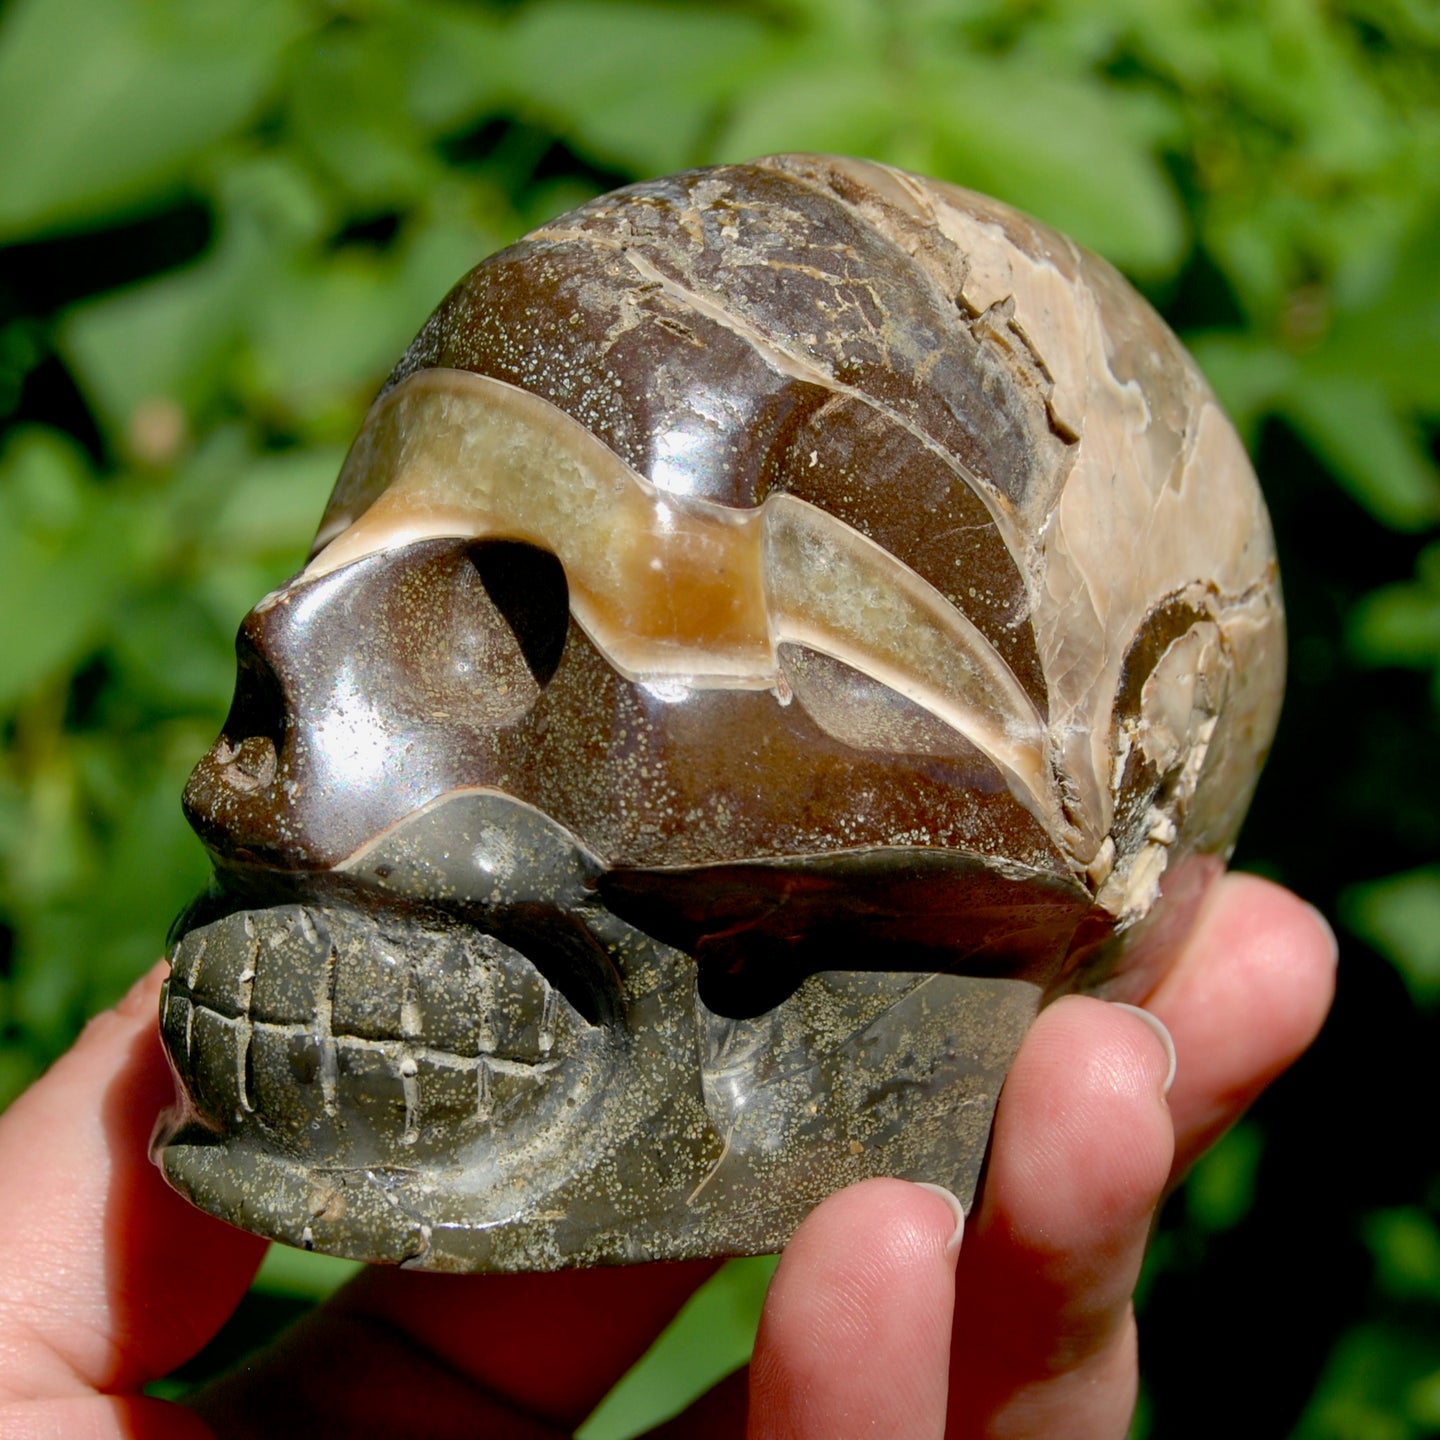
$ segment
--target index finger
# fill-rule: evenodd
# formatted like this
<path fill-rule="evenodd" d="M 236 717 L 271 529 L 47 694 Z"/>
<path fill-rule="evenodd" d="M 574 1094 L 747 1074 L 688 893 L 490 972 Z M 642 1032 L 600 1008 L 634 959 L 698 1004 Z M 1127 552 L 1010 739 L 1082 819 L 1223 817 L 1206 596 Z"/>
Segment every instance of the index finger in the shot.
<path fill-rule="evenodd" d="M 92 1019 L 74 1046 L 0 1118 L 0 1324 L 7 1334 L 0 1348 L 0 1393 L 15 1398 L 78 1395 L 88 1390 L 135 1391 L 191 1356 L 210 1339 L 240 1300 L 264 1252 L 266 1243 L 204 1215 L 168 1189 L 147 1155 L 155 1115 L 174 1095 L 158 1034 L 159 989 L 166 969 L 162 962 L 142 978 L 116 1008 Z"/>

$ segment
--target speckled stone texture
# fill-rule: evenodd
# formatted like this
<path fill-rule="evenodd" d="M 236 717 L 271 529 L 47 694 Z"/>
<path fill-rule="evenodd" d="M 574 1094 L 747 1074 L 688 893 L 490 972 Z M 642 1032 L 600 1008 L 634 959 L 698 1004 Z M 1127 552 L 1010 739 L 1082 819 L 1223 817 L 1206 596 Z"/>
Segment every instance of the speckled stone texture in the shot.
<path fill-rule="evenodd" d="M 286 1241 L 357 1257 L 451 1269 L 522 1269 L 776 1249 L 825 1193 L 869 1174 L 899 1174 L 973 1194 L 1003 1073 L 1039 1004 L 1068 988 L 1136 997 L 1228 855 L 1274 727 L 1284 669 L 1281 606 L 1269 522 L 1241 446 L 1193 364 L 1157 316 L 1105 262 L 995 201 L 871 163 L 784 155 L 647 182 L 592 201 L 476 267 L 442 302 L 379 396 L 341 472 L 306 571 L 258 604 L 240 629 L 238 693 L 223 732 L 186 787 L 187 813 L 216 860 L 213 885 L 178 924 L 162 1027 L 184 1098 L 161 1120 L 155 1154 L 172 1183 L 215 1214 Z"/>

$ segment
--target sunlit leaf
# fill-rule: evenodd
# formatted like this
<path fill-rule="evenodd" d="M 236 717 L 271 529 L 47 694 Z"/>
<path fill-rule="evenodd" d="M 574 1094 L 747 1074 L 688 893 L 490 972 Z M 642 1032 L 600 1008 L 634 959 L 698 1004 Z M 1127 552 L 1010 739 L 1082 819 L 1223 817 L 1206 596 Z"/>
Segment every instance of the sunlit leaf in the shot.
<path fill-rule="evenodd" d="M 1324 378 L 1312 374 L 1302 377 L 1285 398 L 1283 412 L 1330 470 L 1358 502 L 1388 526 L 1406 530 L 1420 529 L 1440 519 L 1440 474 L 1414 430 L 1398 413 L 1383 389 L 1362 369 L 1348 375 Z"/>
<path fill-rule="evenodd" d="M 42 1068 L 36 1057 L 17 1047 L 0 1048 L 0 1111 L 4 1110 L 39 1074 Z"/>
<path fill-rule="evenodd" d="M 500 106 L 509 92 L 506 52 L 503 47 L 503 24 L 497 17 L 477 7 L 460 3 L 406 4 L 398 22 L 407 49 L 404 76 L 408 108 L 420 126 L 430 132 L 452 129 Z"/>
<path fill-rule="evenodd" d="M 1125 102 L 1083 82 L 1065 81 L 1024 64 L 980 64 L 956 57 L 919 61 L 912 70 L 879 68 L 858 55 L 817 60 L 797 46 L 787 66 L 771 70 L 736 102 L 731 120 L 717 141 L 717 155 L 730 160 L 785 149 L 854 153 L 930 173 L 998 196 L 1062 229 L 1118 263 L 1144 274 L 1162 274 L 1178 265 L 1187 239 L 1178 200 L 1143 132 L 1127 122 Z"/>
<path fill-rule="evenodd" d="M 1440 1303 L 1440 1231 L 1433 1216 L 1417 1206 L 1371 1212 L 1364 1221 L 1364 1237 L 1376 1263 L 1378 1281 L 1387 1294 L 1399 1300 L 1427 1300 Z"/>
<path fill-rule="evenodd" d="M 1365 662 L 1425 668 L 1440 665 L 1440 582 L 1426 574 L 1440 567 L 1440 547 L 1431 546 L 1422 557 L 1421 579 L 1382 587 L 1363 598 L 1349 615 L 1347 638 L 1352 653 Z"/>
<path fill-rule="evenodd" d="M 737 87 L 765 47 L 765 29 L 752 17 L 725 7 L 688 8 L 623 0 L 543 0 L 523 7 L 507 40 L 505 51 L 514 101 L 524 112 L 552 120 L 593 159 L 659 174 L 696 162 L 716 101 Z"/>
<path fill-rule="evenodd" d="M 765 1294 L 776 1264 L 776 1256 L 763 1256 L 729 1262 L 692 1296 L 670 1327 L 621 1381 L 577 1433 L 577 1440 L 631 1440 L 679 1411 L 749 1360 Z"/>
<path fill-rule="evenodd" d="M 174 824 L 177 800 L 187 775 L 208 744 L 209 735 L 196 746 L 194 734 L 184 727 L 173 732 L 187 739 L 182 745 L 169 744 L 164 730 L 156 724 L 145 737 L 147 754 L 137 754 L 133 743 L 119 749 L 100 741 L 93 756 L 95 765 L 126 769 L 124 804 L 108 813 L 103 856 L 79 913 L 80 928 L 73 941 L 85 960 L 84 1002 L 88 1010 L 113 1001 L 163 954 L 169 922 L 203 885 L 211 867 L 204 849 L 183 825 Z M 90 794 L 100 788 L 91 781 Z"/>
<path fill-rule="evenodd" d="M 937 151 L 943 176 L 1000 197 L 1058 227 L 1119 265 L 1147 277 L 1171 273 L 1183 256 L 1187 239 L 1179 202 L 1144 129 L 1128 116 L 1124 97 L 1078 79 L 1063 79 L 1034 67 L 956 63 L 934 68 L 913 123 L 924 124 L 931 116 L 937 128 Z"/>
<path fill-rule="evenodd" d="M 261 270 L 264 254 L 252 244 L 232 243 L 196 264 L 145 285 L 75 307 L 61 324 L 60 342 L 95 409 L 123 436 L 141 405 L 160 398 L 172 400 L 193 415 L 211 402 L 222 383 L 243 331 L 249 294 Z"/>
<path fill-rule="evenodd" d="M 232 549 L 255 555 L 300 550 L 316 527 L 345 455 L 343 449 L 313 445 L 290 452 L 253 457 L 238 468 L 232 483 L 218 499 L 202 543 L 219 550 Z"/>
<path fill-rule="evenodd" d="M 247 329 L 247 357 L 242 380 L 245 396 L 253 409 L 281 428 L 312 427 L 327 436 L 352 433 L 376 391 L 444 290 L 440 287 L 422 298 L 398 286 L 395 266 L 388 258 L 354 246 L 344 254 L 309 257 L 267 277 L 252 295 L 253 309 Z"/>
<path fill-rule="evenodd" d="M 903 111 L 897 107 L 898 89 L 892 78 L 880 70 L 844 57 L 827 63 L 814 59 L 806 66 L 793 59 L 788 66 L 769 72 L 732 107 L 731 118 L 714 145 L 715 159 L 738 162 L 769 153 L 808 151 L 848 154 L 893 161 L 902 138 Z"/>
<path fill-rule="evenodd" d="M 197 156 L 253 115 L 271 87 L 276 58 L 307 23 L 303 10 L 291 0 L 249 0 L 242 6 L 207 0 L 12 0 L 0 23 L 0 155 L 0 239 L 10 239 L 66 224 L 91 223 L 104 212 L 135 202 L 186 176 Z"/>
<path fill-rule="evenodd" d="M 325 35 L 325 43 L 308 48 L 292 65 L 288 101 L 293 137 L 358 204 L 374 207 L 406 205 L 419 200 L 439 176 L 441 165 L 428 149 L 409 109 L 405 60 L 409 49 L 404 28 L 393 26 L 337 27 Z"/>
<path fill-rule="evenodd" d="M 1251 333 L 1211 333 L 1184 336 L 1187 346 L 1215 391 L 1227 414 L 1247 442 L 1253 442 L 1258 423 L 1274 410 L 1294 384 L 1294 359 L 1267 340 Z"/>
<path fill-rule="evenodd" d="M 301 168 L 278 158 L 237 157 L 217 183 L 222 220 L 215 249 L 195 262 L 149 282 L 77 304 L 60 320 L 59 343 L 91 402 L 116 433 L 126 437 L 141 406 L 158 401 L 174 402 L 194 419 L 216 404 L 233 381 L 232 369 L 255 320 L 255 304 L 275 275 L 287 273 L 330 223 L 323 197 Z"/>
<path fill-rule="evenodd" d="M 1440 1004 L 1440 867 L 1429 867 L 1350 887 L 1341 894 L 1341 914 L 1348 927 L 1386 956 L 1395 966 L 1417 1004 L 1428 1005 Z"/>
<path fill-rule="evenodd" d="M 222 704 L 234 685 L 229 635 L 196 597 L 169 589 L 158 589 L 128 597 L 118 609 L 109 642 L 109 655 L 127 703 L 142 706 L 150 713 L 185 713 Z"/>
<path fill-rule="evenodd" d="M 265 1294 L 317 1301 L 325 1299 L 364 1268 L 360 1262 L 305 1251 L 276 1243 L 269 1248 L 254 1281 L 254 1288 Z"/>
<path fill-rule="evenodd" d="M 1204 1230 L 1215 1233 L 1232 1229 L 1244 1219 L 1252 1204 L 1258 1168 L 1264 1145 L 1264 1132 L 1252 1122 L 1241 1122 L 1198 1162 L 1186 1182 L 1184 1194 L 1187 1215 Z"/>
<path fill-rule="evenodd" d="M 1313 1399 L 1290 1440 L 1429 1440 L 1434 1435 L 1432 1407 L 1434 1380 L 1440 1368 L 1435 1359 L 1440 1352 L 1440 1332 L 1395 1324 L 1367 1324 L 1353 1328 L 1340 1339 L 1328 1359 Z"/>
<path fill-rule="evenodd" d="M 76 449 L 51 431 L 29 430 L 15 437 L 0 459 L 0 572 L 5 578 L 7 602 L 0 610 L 0 713 L 50 675 L 76 662 L 103 633 L 113 606 L 126 587 L 133 562 L 125 543 L 131 516 L 106 504 Z"/>
<path fill-rule="evenodd" d="M 1392 255 L 1381 286 L 1361 304 L 1338 310 L 1321 347 L 1307 361 L 1317 375 L 1363 375 L 1397 404 L 1440 418 L 1440 281 L 1440 207 L 1422 211 L 1405 241 Z M 1440 140 L 1437 136 L 1431 166 L 1440 167 Z M 1429 195 L 1436 196 L 1433 177 Z"/>

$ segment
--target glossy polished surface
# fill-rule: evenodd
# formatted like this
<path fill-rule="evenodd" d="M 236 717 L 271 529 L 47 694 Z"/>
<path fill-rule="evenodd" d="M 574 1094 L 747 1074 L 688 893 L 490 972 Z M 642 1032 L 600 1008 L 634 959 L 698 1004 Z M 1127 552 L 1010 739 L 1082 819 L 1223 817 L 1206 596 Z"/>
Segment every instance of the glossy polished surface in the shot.
<path fill-rule="evenodd" d="M 790 155 L 631 186 L 558 219 L 472 271 L 441 304 L 376 401 L 336 485 L 308 568 L 246 617 L 232 715 L 186 790 L 187 813 L 216 858 L 216 883 L 181 922 L 163 1028 L 186 1098 L 161 1129 L 156 1153 L 173 1183 L 225 1218 L 297 1244 L 439 1268 L 525 1268 L 776 1248 L 829 1189 L 880 1172 L 974 1189 L 999 1081 L 1041 998 L 1075 986 L 1142 994 L 1147 956 L 1186 921 L 1233 841 L 1275 724 L 1284 665 L 1281 609 L 1269 523 L 1242 448 L 1192 363 L 1152 310 L 1102 261 L 995 201 L 866 162 Z"/>

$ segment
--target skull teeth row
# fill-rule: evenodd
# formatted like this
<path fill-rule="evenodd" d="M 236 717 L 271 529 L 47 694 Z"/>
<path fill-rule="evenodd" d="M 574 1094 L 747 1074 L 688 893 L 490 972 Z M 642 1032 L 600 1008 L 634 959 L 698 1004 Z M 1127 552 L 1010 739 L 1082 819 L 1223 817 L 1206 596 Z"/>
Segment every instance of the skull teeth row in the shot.
<path fill-rule="evenodd" d="M 193 1109 L 204 1124 L 259 1128 L 285 1148 L 306 1152 L 336 1141 L 362 1162 L 368 1150 L 395 1142 L 424 1151 L 453 1145 L 489 1128 L 538 1088 L 592 1030 L 525 957 L 491 936 L 456 926 L 431 929 L 405 923 L 396 934 L 373 918 L 341 907 L 288 905 L 239 913 L 188 932 L 175 948 L 162 1014 L 163 1035 Z"/>

